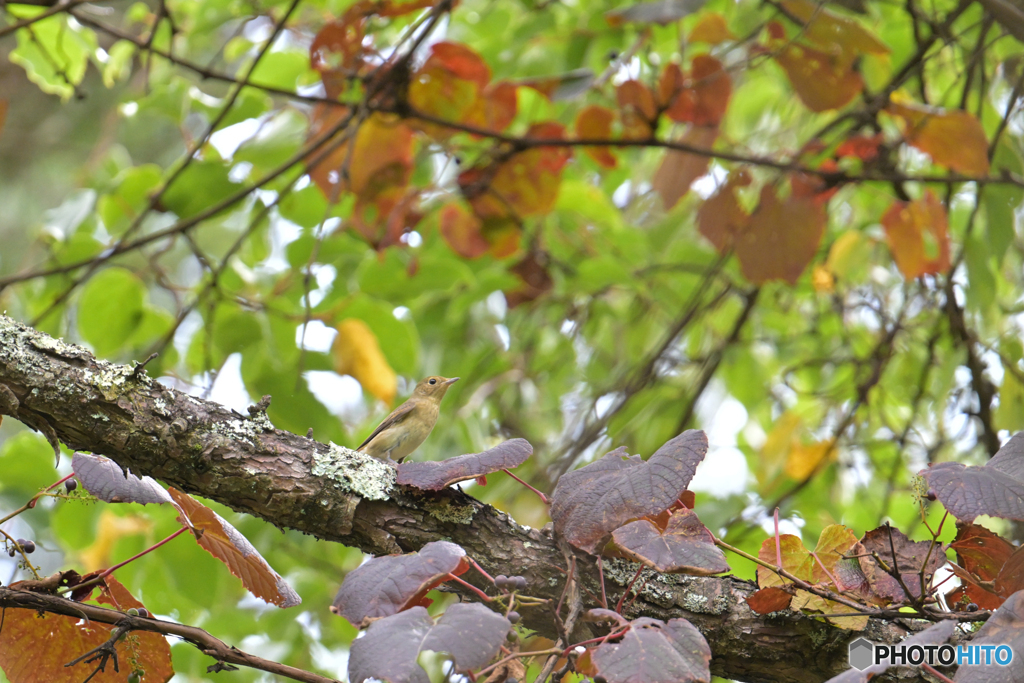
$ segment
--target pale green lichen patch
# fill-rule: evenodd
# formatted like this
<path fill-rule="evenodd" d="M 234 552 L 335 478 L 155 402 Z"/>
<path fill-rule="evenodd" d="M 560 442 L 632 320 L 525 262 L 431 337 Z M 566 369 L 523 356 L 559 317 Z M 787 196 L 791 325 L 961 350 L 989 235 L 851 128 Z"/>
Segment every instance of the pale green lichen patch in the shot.
<path fill-rule="evenodd" d="M 387 500 L 396 480 L 396 472 L 395 468 L 377 459 L 359 452 L 330 443 L 328 453 L 315 452 L 311 474 L 333 480 L 336 488 L 354 493 L 364 498 L 372 500 Z"/>
<path fill-rule="evenodd" d="M 226 420 L 214 423 L 211 427 L 212 432 L 234 439 L 244 441 L 249 444 L 256 446 L 260 435 L 274 428 L 265 415 L 261 413 L 262 419 L 248 419 L 240 417 L 235 419 Z"/>

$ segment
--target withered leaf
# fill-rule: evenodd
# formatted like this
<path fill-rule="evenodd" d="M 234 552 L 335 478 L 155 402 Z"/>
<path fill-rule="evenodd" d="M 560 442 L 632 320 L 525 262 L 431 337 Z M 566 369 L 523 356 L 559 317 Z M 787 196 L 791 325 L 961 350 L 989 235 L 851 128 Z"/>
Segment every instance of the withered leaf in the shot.
<path fill-rule="evenodd" d="M 187 494 L 172 488 L 168 491 L 181 512 L 177 518 L 182 524 L 192 529 L 197 538 L 198 544 L 227 566 L 231 573 L 240 579 L 247 590 L 257 597 L 269 603 L 284 608 L 295 606 L 301 603 L 301 599 L 291 586 L 274 570 L 244 536 L 228 522 L 215 512 Z"/>
<path fill-rule="evenodd" d="M 404 462 L 398 465 L 397 480 L 398 485 L 411 486 L 425 490 L 439 490 L 458 482 L 469 480 L 505 469 L 510 469 L 520 466 L 533 452 L 532 446 L 525 439 L 517 438 L 502 443 L 481 453 L 461 455 L 440 461 Z"/>
<path fill-rule="evenodd" d="M 0 666 L 10 683 L 80 683 L 95 669 L 95 664 L 84 664 L 65 668 L 68 661 L 106 642 L 111 636 L 113 626 L 61 615 L 38 613 L 32 610 L 10 609 L 5 611 L 0 638 Z M 140 668 L 145 669 L 147 683 L 165 683 L 174 675 L 169 644 L 161 634 L 135 631 L 130 651 L 123 642 L 117 645 L 122 658 L 131 656 Z M 112 576 L 106 578 L 106 586 L 96 602 L 121 610 L 144 607 Z M 115 673 L 111 665 L 90 679 L 102 683 L 122 683 L 128 672 Z"/>
<path fill-rule="evenodd" d="M 859 558 L 860 565 L 869 583 L 872 594 L 887 601 L 899 603 L 908 601 L 900 582 L 882 568 L 871 555 L 875 553 L 886 566 L 897 571 L 915 600 L 921 596 L 921 570 L 924 566 L 925 585 L 929 584 L 931 576 L 946 560 L 943 546 L 938 544 L 933 547 L 930 541 L 912 541 L 898 529 L 890 526 L 882 526 L 866 533 L 860 542 L 868 555 Z"/>
<path fill-rule="evenodd" d="M 766 614 L 788 608 L 793 598 L 793 594 L 783 588 L 775 586 L 761 589 L 750 595 L 746 601 L 751 610 L 758 614 Z"/>
<path fill-rule="evenodd" d="M 960 521 L 970 523 L 979 516 L 986 515 L 1024 521 L 1024 432 L 1020 432 L 1003 445 L 992 459 L 982 466 L 967 466 L 961 463 L 947 462 L 935 464 L 919 473 L 946 509 Z"/>
<path fill-rule="evenodd" d="M 958 534 L 949 547 L 956 551 L 959 566 L 951 565 L 954 572 L 961 581 L 961 586 L 954 591 L 955 595 L 947 593 L 947 598 L 952 602 L 959 601 L 961 593 L 966 593 L 969 600 L 983 609 L 996 609 L 1001 606 L 1005 598 L 1021 587 L 1019 585 L 1005 593 L 1000 590 L 998 595 L 993 589 L 1008 589 L 1011 582 L 1006 580 L 1012 574 L 1007 574 L 1003 581 L 987 587 L 980 585 L 977 581 L 990 582 L 996 581 L 1009 560 L 1015 553 L 1015 548 L 1008 542 L 984 527 L 973 524 L 966 525 L 958 524 Z"/>
<path fill-rule="evenodd" d="M 592 653 L 592 660 L 600 675 L 610 683 L 682 683 L 702 681 L 706 683 L 710 680 L 709 664 L 711 653 L 709 646 L 698 630 L 685 619 L 672 619 L 666 623 L 656 619 L 643 617 L 632 621 L 630 630 L 625 634 L 620 642 L 602 644 Z"/>
<path fill-rule="evenodd" d="M 506 618 L 478 603 L 460 603 L 450 606 L 435 624 L 425 608 L 419 606 L 374 622 L 369 627 L 364 637 L 354 641 L 351 646 L 348 671 L 350 683 L 361 683 L 370 677 L 390 683 L 430 683 L 427 674 L 417 662 L 418 654 L 423 651 L 445 652 L 453 658 L 457 672 L 481 668 L 496 656 L 511 626 Z"/>
<path fill-rule="evenodd" d="M 708 445 L 705 433 L 699 430 L 688 430 L 667 442 L 646 461 L 637 456 L 628 456 L 625 448 L 619 448 L 591 464 L 562 476 L 553 492 L 550 513 L 555 530 L 575 546 L 590 553 L 595 553 L 613 531 L 631 519 L 658 514 L 672 505 L 685 490 L 701 460 L 705 457 Z"/>
<path fill-rule="evenodd" d="M 682 573 L 703 576 L 727 572 L 729 566 L 722 552 L 715 544 L 713 535 L 700 521 L 692 510 L 683 507 L 672 514 L 665 529 L 661 529 L 649 520 L 638 520 L 613 531 L 613 541 L 628 555 L 661 573 Z"/>
<path fill-rule="evenodd" d="M 435 541 L 427 544 L 418 552 L 373 558 L 346 575 L 330 609 L 334 613 L 344 617 L 358 627 L 370 619 L 390 616 L 415 605 L 426 592 L 443 582 L 448 574 L 465 569 L 465 551 L 458 545 L 444 541 Z"/>
<path fill-rule="evenodd" d="M 120 465 L 107 457 L 76 452 L 73 457 L 72 467 L 76 477 L 89 493 L 106 502 L 127 502 L 145 504 L 156 504 L 171 503 L 172 499 L 164 488 L 148 476 L 142 478 L 121 469 Z"/>

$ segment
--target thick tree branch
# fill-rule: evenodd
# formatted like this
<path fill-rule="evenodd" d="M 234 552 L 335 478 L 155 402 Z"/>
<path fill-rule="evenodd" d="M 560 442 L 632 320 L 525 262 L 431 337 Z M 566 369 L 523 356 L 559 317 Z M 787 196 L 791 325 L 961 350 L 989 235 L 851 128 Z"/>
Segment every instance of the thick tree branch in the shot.
<path fill-rule="evenodd" d="M 429 494 L 395 486 L 393 469 L 369 457 L 274 428 L 261 410 L 248 417 L 166 387 L 127 367 L 98 360 L 84 348 L 69 345 L 0 315 L 0 412 L 53 436 L 71 448 L 101 453 L 138 474 L 145 474 L 264 519 L 281 528 L 291 528 L 377 554 L 416 550 L 432 540 L 445 539 L 458 543 L 490 573 L 526 576 L 530 594 L 557 602 L 564 583 L 564 557 L 548 532 L 522 527 L 505 514 L 454 489 Z M 713 652 L 712 673 L 728 678 L 751 681 L 808 682 L 825 680 L 846 668 L 846 647 L 855 635 L 800 613 L 758 617 L 744 602 L 755 586 L 733 577 L 706 578 L 651 574 L 627 616 L 686 617 L 706 635 Z M 610 584 L 609 599 L 616 599 L 636 572 L 637 564 L 606 560 L 604 574 Z M 907 634 L 908 625 L 873 618 L 865 632 L 872 640 L 894 642 Z M 550 605 L 521 610 L 524 626 L 553 635 Z M 582 596 L 601 593 L 592 559 L 579 562 Z M 472 578 L 484 590 L 492 587 Z"/>

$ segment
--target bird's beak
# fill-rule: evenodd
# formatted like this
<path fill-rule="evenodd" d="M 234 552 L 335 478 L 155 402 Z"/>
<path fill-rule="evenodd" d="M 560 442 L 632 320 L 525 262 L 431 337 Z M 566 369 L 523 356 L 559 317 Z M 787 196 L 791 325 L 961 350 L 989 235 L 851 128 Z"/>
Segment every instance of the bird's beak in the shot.
<path fill-rule="evenodd" d="M 455 378 L 450 378 L 445 381 L 444 384 L 446 386 L 450 386 L 450 385 L 455 383 L 456 382 L 461 378 L 457 377 L 453 377 Z"/>

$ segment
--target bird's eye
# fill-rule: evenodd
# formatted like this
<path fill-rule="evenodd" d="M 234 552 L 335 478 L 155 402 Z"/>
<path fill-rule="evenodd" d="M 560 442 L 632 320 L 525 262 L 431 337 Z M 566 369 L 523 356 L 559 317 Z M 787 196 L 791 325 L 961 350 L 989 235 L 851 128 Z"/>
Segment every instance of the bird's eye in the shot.
<path fill-rule="evenodd" d="M 429 382 L 429 384 L 433 385 L 437 383 L 436 379 L 430 379 Z"/>

